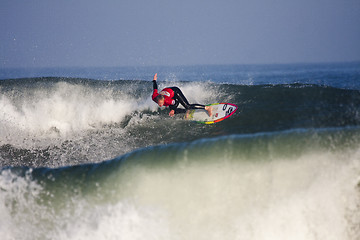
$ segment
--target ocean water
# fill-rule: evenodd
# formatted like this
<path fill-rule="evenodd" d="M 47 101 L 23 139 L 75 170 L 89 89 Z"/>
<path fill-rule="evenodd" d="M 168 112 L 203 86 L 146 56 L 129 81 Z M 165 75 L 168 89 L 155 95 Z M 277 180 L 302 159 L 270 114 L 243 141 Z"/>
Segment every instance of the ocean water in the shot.
<path fill-rule="evenodd" d="M 335 64 L 254 65 L 153 67 L 38 69 L 1 69 L 0 75 L 0 239 L 360 239 L 360 62 Z M 159 88 L 174 86 L 180 87 L 191 103 L 232 102 L 240 108 L 234 115 L 219 124 L 207 125 L 183 120 L 181 116 L 170 118 L 167 109 L 159 109 L 150 97 L 152 93 L 152 76 L 157 71 Z"/>

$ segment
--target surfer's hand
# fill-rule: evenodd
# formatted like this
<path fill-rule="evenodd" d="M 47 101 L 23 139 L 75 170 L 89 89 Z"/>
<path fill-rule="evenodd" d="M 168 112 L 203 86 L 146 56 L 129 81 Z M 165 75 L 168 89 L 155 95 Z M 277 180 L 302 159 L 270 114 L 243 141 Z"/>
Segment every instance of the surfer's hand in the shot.
<path fill-rule="evenodd" d="M 157 73 L 155 73 L 153 80 L 154 81 L 158 80 L 157 79 Z"/>
<path fill-rule="evenodd" d="M 172 110 L 169 112 L 169 116 L 172 117 L 174 116 L 175 112 L 176 111 Z"/>

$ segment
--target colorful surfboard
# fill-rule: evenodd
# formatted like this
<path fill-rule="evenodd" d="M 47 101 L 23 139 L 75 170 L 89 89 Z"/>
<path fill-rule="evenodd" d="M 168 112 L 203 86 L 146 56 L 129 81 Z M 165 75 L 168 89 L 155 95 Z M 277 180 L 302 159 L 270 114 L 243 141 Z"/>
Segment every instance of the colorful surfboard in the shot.
<path fill-rule="evenodd" d="M 212 106 L 212 115 L 211 117 L 209 116 L 207 111 L 202 109 L 200 109 L 190 110 L 189 116 L 187 120 L 197 121 L 195 122 L 206 124 L 211 124 L 219 122 L 224 120 L 234 114 L 238 108 L 235 104 L 227 103 L 213 103 L 215 104 L 210 104 L 207 106 Z"/>

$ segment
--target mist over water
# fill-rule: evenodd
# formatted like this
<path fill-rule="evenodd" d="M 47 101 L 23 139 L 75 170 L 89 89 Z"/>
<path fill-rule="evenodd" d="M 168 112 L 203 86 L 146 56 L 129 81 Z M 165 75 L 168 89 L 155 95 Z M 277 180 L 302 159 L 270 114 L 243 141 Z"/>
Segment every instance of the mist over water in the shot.
<path fill-rule="evenodd" d="M 244 137 L 234 136 L 212 139 L 208 141 L 200 140 L 186 144 L 171 144 L 166 147 L 162 146 L 139 150 L 108 162 L 56 169 L 40 168 L 36 169 L 20 168 L 3 169 L 0 179 L 2 191 L 1 199 L 7 206 L 6 210 L 10 210 L 10 216 L 4 216 L 3 221 L 10 226 L 21 225 L 21 229 L 11 227 L 7 232 L 13 237 L 23 237 L 24 232 L 29 234 L 29 238 L 74 239 L 116 238 L 135 239 L 150 236 L 150 239 L 168 238 L 173 239 L 263 239 L 268 237 L 282 239 L 293 236 L 297 239 L 357 239 L 359 232 L 359 151 L 353 148 L 359 144 L 358 131 L 342 133 L 337 130 L 318 134 L 311 132 L 293 132 Z M 332 229 L 331 237 L 328 229 Z"/>
<path fill-rule="evenodd" d="M 359 129 L 360 115 L 359 68 L 351 64 L 347 65 L 313 66 L 275 66 L 268 68 L 245 68 L 205 66 L 188 68 L 185 75 L 178 71 L 164 73 L 167 77 L 159 81 L 159 88 L 178 85 L 191 103 L 231 102 L 240 108 L 234 115 L 222 122 L 212 125 L 205 125 L 183 120 L 182 116 L 168 118 L 168 109 L 158 109 L 151 99 L 152 83 L 147 80 L 121 80 L 113 81 L 78 78 L 54 77 L 0 80 L 0 218 L 0 232 L 3 239 L 290 239 L 358 239 L 360 235 L 360 192 Z M 119 73 L 128 76 L 134 73 L 127 71 Z M 212 76 L 216 81 L 204 75 L 204 71 Z"/>
<path fill-rule="evenodd" d="M 71 80 L 65 79 L 44 79 L 3 81 L 3 94 L 0 100 L 0 105 L 3 109 L 1 129 L 2 135 L 2 153 L 12 155 L 15 159 L 4 159 L 4 161 L 11 160 L 10 165 L 24 165 L 23 158 L 29 159 L 25 165 L 32 166 L 48 166 L 52 167 L 64 165 L 70 165 L 87 162 L 96 162 L 112 158 L 137 148 L 172 141 L 166 139 L 162 141 L 163 135 L 174 135 L 169 129 L 162 133 L 163 129 L 158 127 L 161 121 L 167 122 L 171 128 L 178 124 L 167 117 L 167 110 L 158 111 L 155 104 L 149 97 L 149 88 L 151 92 L 151 83 L 140 81 L 129 81 L 109 82 L 75 79 Z M 208 97 L 201 89 L 206 86 L 210 94 L 213 87 L 196 83 L 177 83 L 190 95 L 189 100 L 196 101 L 216 101 L 216 97 Z M 179 125 L 187 125 L 190 123 L 181 121 Z M 17 157 L 21 158 L 18 162 L 14 161 Z M 29 81 L 33 83 L 28 88 Z M 144 138 L 145 133 L 148 137 Z"/>

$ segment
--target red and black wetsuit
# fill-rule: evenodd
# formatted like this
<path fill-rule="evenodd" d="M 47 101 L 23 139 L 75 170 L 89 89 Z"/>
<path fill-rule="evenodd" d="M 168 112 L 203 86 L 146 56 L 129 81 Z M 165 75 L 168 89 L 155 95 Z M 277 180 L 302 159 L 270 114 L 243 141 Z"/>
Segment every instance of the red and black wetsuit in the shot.
<path fill-rule="evenodd" d="M 153 91 L 152 98 L 155 102 L 155 98 L 159 95 L 163 95 L 165 99 L 164 100 L 164 106 L 169 106 L 170 109 L 175 111 L 175 114 L 180 113 L 184 113 L 189 109 L 205 109 L 205 105 L 195 104 L 189 104 L 189 103 L 186 98 L 178 87 L 171 87 L 163 89 L 160 93 L 158 93 L 157 84 L 157 82 L 153 80 Z M 185 107 L 185 109 L 178 109 L 177 106 L 178 108 L 179 103 Z"/>

